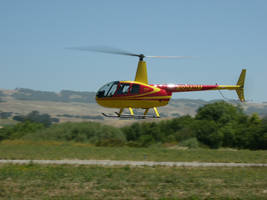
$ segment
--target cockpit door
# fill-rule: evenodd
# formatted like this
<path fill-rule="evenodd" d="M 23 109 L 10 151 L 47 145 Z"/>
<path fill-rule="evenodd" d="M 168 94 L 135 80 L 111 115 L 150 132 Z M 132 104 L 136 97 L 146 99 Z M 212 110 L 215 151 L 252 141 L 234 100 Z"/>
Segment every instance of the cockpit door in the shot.
<path fill-rule="evenodd" d="M 120 83 L 120 84 L 116 93 L 117 96 L 126 95 L 128 95 L 129 91 L 130 85 L 129 83 Z"/>

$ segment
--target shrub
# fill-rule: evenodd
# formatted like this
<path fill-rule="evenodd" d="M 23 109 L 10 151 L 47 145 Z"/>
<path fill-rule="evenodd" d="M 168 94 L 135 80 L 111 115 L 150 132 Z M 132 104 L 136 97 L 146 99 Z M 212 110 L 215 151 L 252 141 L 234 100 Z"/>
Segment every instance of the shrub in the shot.
<path fill-rule="evenodd" d="M 23 138 L 29 139 L 40 140 L 57 140 L 68 141 L 87 142 L 100 145 L 105 143 L 105 144 L 109 141 L 113 141 L 113 144 L 117 143 L 118 144 L 124 143 L 126 140 L 125 136 L 122 133 L 120 129 L 114 127 L 103 125 L 99 123 L 91 122 L 86 122 L 74 123 L 66 122 L 68 123 L 55 124 L 50 127 L 34 133 L 28 135 Z"/>
<path fill-rule="evenodd" d="M 198 138 L 193 137 L 195 138 L 191 138 L 181 141 L 182 142 L 178 144 L 181 146 L 187 147 L 191 149 L 192 148 L 199 148 L 199 143 L 197 139 Z"/>
<path fill-rule="evenodd" d="M 25 122 L 16 124 L 17 125 L 12 126 L 8 126 L 1 129 L 0 130 L 0 141 L 6 139 L 16 139 L 21 138 L 26 135 L 34 132 L 37 131 L 44 129 L 44 127 L 43 125 L 39 123 L 35 123 L 28 121 Z"/>
<path fill-rule="evenodd" d="M 204 120 L 196 120 L 193 126 L 195 128 L 193 129 L 198 140 L 203 143 L 207 145 L 211 148 L 218 148 L 222 145 L 223 141 L 223 136 L 222 132 L 218 130 L 218 126 L 217 125 L 214 121 Z"/>
<path fill-rule="evenodd" d="M 13 119 L 14 120 L 22 122 L 29 121 L 33 122 L 40 123 L 47 127 L 51 125 L 54 122 L 58 122 L 60 121 L 56 118 L 51 118 L 50 115 L 46 114 L 41 114 L 37 111 L 32 111 L 32 112 L 28 114 L 25 117 L 24 115 L 14 116 Z"/>

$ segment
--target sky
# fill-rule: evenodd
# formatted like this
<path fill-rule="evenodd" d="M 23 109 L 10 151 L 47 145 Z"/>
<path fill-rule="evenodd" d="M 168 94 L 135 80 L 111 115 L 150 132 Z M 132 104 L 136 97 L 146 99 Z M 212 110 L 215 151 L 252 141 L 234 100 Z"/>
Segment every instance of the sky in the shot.
<path fill-rule="evenodd" d="M 125 56 L 69 50 L 66 47 L 95 46 L 108 46 L 121 49 L 135 53 L 143 53 L 147 55 L 191 56 L 191 58 L 181 59 L 158 59 L 147 58 L 148 78 L 150 84 L 169 83 L 206 84 L 218 84 L 231 85 L 236 83 L 242 68 L 247 68 L 247 74 L 245 86 L 245 96 L 248 101 L 259 102 L 267 102 L 267 1 L 263 0 L 208 0 L 167 0 L 163 1 L 147 0 L 110 0 L 44 0 L 1 0 L 0 5 L 0 88 L 4 89 L 27 88 L 38 90 L 58 92 L 63 89 L 79 91 L 96 91 L 107 82 L 115 80 L 134 80 L 138 58 Z M 185 98 L 211 100 L 223 98 L 218 91 L 209 91 L 207 92 L 175 93 L 174 98 Z M 237 99 L 237 95 L 232 91 L 222 91 L 226 99 Z"/>

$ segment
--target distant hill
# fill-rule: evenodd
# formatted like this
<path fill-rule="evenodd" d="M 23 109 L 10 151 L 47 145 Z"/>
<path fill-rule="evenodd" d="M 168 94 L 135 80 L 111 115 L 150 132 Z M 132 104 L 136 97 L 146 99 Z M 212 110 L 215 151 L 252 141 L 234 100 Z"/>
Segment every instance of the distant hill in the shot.
<path fill-rule="evenodd" d="M 207 101 L 202 100 L 198 99 L 197 100 L 189 99 L 172 99 L 169 104 L 170 105 L 181 109 L 192 110 L 194 115 L 199 107 L 201 107 L 204 105 L 212 103 L 216 101 L 222 101 L 222 99 Z M 262 117 L 263 117 L 267 116 L 267 102 L 257 103 L 251 102 L 247 102 L 243 103 L 236 101 L 226 101 L 229 103 L 239 106 L 244 109 L 245 113 L 248 114 L 257 113 Z"/>
<path fill-rule="evenodd" d="M 95 92 L 87 92 L 64 90 L 60 91 L 59 93 L 47 91 L 41 91 L 23 88 L 18 88 L 14 90 L 0 90 L 0 114 L 2 111 L 2 116 L 10 116 L 9 119 L 15 115 L 27 114 L 34 110 L 38 111 L 41 113 L 47 113 L 53 117 L 58 117 L 62 121 L 70 121 L 93 120 L 91 119 L 99 120 L 103 120 L 101 113 L 114 113 L 118 109 L 112 109 L 104 108 L 95 103 Z M 194 116 L 198 108 L 206 104 L 214 102 L 215 100 L 211 101 L 207 101 L 199 99 L 172 99 L 166 107 L 160 107 L 159 110 L 162 118 L 169 118 L 178 117 L 184 115 L 189 115 Z M 262 117 L 267 116 L 267 102 L 259 103 L 246 102 L 242 104 L 234 101 L 230 103 L 241 106 L 247 114 L 257 113 Z M 143 113 L 143 110 L 139 110 L 135 113 Z M 117 123 L 124 124 L 120 120 L 116 122 Z M 115 123 L 112 119 L 110 123 Z M 151 108 L 151 113 L 153 112 Z M 105 119 L 105 121 L 109 119 Z"/>
<path fill-rule="evenodd" d="M 0 103 L 3 102 L 5 101 L 1 98 L 2 97 L 6 96 L 5 95 L 1 90 L 0 92 Z"/>
<path fill-rule="evenodd" d="M 1 90 L 0 92 L 0 97 L 6 96 L 5 95 Z"/>
<path fill-rule="evenodd" d="M 66 102 L 72 102 L 91 103 L 95 103 L 95 92 L 81 92 L 77 91 L 63 90 L 58 93 L 46 91 L 41 91 L 29 89 L 21 88 L 17 88 L 13 94 L 11 96 L 15 99 L 20 100 L 39 101 L 47 101 Z M 1 97 L 1 92 L 0 95 Z"/>

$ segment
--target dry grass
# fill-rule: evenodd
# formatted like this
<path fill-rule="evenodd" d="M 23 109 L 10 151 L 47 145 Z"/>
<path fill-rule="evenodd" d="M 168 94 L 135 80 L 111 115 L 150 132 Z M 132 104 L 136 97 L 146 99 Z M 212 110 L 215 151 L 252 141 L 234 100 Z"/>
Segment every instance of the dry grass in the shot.
<path fill-rule="evenodd" d="M 266 199 L 267 177 L 267 168 L 176 168 L 162 167 L 116 167 L 60 166 L 44 166 L 29 164 L 31 165 L 0 165 L 0 198 L 5 199 Z"/>

